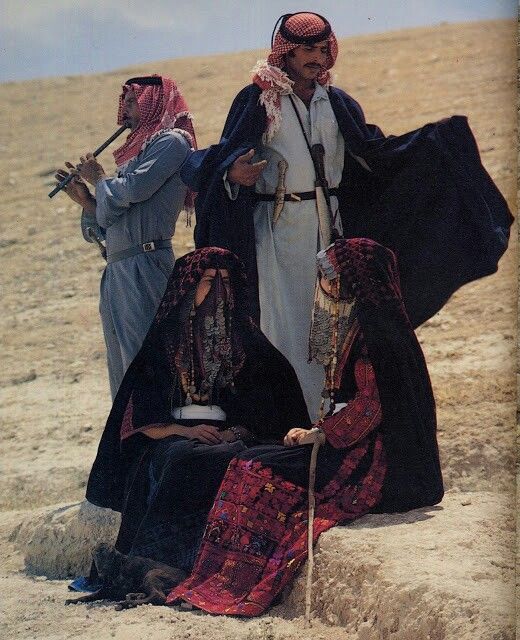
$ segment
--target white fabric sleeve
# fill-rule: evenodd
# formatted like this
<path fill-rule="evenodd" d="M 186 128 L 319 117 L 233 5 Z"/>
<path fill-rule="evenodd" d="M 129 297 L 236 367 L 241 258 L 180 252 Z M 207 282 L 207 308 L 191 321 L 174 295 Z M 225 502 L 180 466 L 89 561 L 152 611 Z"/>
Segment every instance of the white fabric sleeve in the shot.
<path fill-rule="evenodd" d="M 230 200 L 236 200 L 238 196 L 240 185 L 236 183 L 231 183 L 227 178 L 228 171 L 226 170 L 223 176 L 224 185 L 228 196 Z"/>

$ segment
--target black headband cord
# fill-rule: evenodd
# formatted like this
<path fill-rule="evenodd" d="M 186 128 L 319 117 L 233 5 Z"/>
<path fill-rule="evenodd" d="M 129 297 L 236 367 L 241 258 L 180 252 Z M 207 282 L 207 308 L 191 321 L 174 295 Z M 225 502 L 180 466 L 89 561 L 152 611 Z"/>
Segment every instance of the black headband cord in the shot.
<path fill-rule="evenodd" d="M 134 84 L 143 85 L 162 85 L 162 78 L 155 76 L 147 76 L 143 77 L 137 77 L 131 78 L 124 83 L 126 85 Z"/>
<path fill-rule="evenodd" d="M 292 14 L 284 14 L 277 20 L 271 37 L 271 48 L 273 48 L 276 29 L 280 23 L 279 32 L 284 39 L 294 44 L 313 44 L 328 39 L 332 31 L 330 23 L 324 17 L 316 13 L 311 14 L 320 18 L 325 25 L 323 30 L 318 34 L 310 36 L 299 36 L 292 33 L 287 29 L 286 24 L 289 18 L 300 13 L 310 13 L 308 12 L 299 12 Z"/>

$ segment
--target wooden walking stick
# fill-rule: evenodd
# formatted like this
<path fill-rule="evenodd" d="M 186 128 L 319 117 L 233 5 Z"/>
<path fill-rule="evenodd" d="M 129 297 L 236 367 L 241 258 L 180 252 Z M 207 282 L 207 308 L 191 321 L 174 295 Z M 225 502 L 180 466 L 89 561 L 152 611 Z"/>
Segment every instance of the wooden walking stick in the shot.
<path fill-rule="evenodd" d="M 312 583 L 314 564 L 313 539 L 315 504 L 315 486 L 317 458 L 320 446 L 326 442 L 326 435 L 319 425 L 311 429 L 298 444 L 304 444 L 313 443 L 309 468 L 308 505 L 307 541 L 308 558 L 305 597 L 305 620 L 307 626 L 311 626 Z M 319 418 L 318 425 L 323 424 L 325 412 L 325 399 L 328 395 L 330 402 L 330 411 L 334 412 L 335 405 L 334 392 L 334 378 L 338 359 L 337 355 L 339 314 L 339 278 L 335 278 L 331 283 L 331 296 L 334 301 L 332 343 L 332 350 L 330 360 L 325 369 L 325 389 L 328 393 L 323 393 L 319 411 Z M 320 285 L 319 276 L 316 283 L 317 291 Z M 315 318 L 313 310 L 313 323 Z"/>
<path fill-rule="evenodd" d="M 313 443 L 309 468 L 308 505 L 307 540 L 307 549 L 308 553 L 305 598 L 305 619 L 307 627 L 311 625 L 312 580 L 314 567 L 313 534 L 314 524 L 315 502 L 315 487 L 317 456 L 320 447 L 325 441 L 325 433 L 317 427 L 310 430 L 308 435 L 299 442 L 302 444 Z"/>

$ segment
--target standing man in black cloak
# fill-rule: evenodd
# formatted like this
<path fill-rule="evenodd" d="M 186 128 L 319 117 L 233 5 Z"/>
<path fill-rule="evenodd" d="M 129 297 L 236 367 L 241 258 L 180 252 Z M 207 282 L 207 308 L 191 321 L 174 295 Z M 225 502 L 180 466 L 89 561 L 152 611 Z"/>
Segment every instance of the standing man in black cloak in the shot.
<path fill-rule="evenodd" d="M 330 194 L 330 227 L 346 237 L 368 237 L 390 248 L 397 255 L 405 305 L 414 328 L 435 314 L 461 285 L 495 272 L 499 259 L 507 246 L 512 217 L 506 203 L 480 161 L 477 146 L 465 116 L 456 115 L 400 136 L 385 136 L 377 126 L 366 124 L 361 107 L 352 97 L 330 84 L 330 71 L 337 57 L 337 42 L 328 20 L 314 13 L 284 14 L 267 59 L 256 64 L 252 81 L 234 99 L 219 143 L 192 155 L 181 170 L 182 179 L 197 193 L 195 241 L 197 247 L 216 245 L 230 249 L 244 260 L 253 289 L 254 309 L 263 331 L 295 368 L 309 408 L 315 407 L 322 381 L 320 369 L 308 362 L 305 345 L 310 325 L 316 269 L 314 258 L 317 249 L 323 249 L 323 232 L 315 190 L 316 173 L 310 150 L 317 143 L 324 147 L 324 171 Z"/>

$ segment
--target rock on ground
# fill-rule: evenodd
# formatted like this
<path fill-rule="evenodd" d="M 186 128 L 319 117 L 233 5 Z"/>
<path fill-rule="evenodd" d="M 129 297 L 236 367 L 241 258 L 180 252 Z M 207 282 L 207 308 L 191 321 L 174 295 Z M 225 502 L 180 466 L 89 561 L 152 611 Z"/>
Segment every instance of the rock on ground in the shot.
<path fill-rule="evenodd" d="M 456 638 L 460 640 L 494 640 L 514 637 L 513 601 L 514 561 L 511 504 L 506 498 L 485 492 L 469 493 L 449 492 L 440 505 L 403 514 L 369 515 L 346 527 L 337 527 L 322 535 L 316 548 L 313 582 L 313 617 L 318 628 L 332 627 L 357 640 L 388 639 L 410 640 Z M 90 551 L 97 542 L 113 540 L 118 526 L 118 514 L 85 503 L 50 507 L 29 516 L 11 533 L 11 543 L 23 553 L 27 572 L 54 579 L 70 577 L 86 571 L 90 564 Z M 305 566 L 292 588 L 285 593 L 283 603 L 273 609 L 272 615 L 263 619 L 301 620 L 304 614 L 306 571 Z M 45 603 L 49 597 L 55 602 L 67 598 L 66 581 L 41 582 L 41 597 Z M 161 608 L 162 620 L 172 620 L 181 613 L 169 608 Z M 126 624 L 126 614 L 114 616 L 115 629 L 120 633 Z M 68 621 L 71 610 L 63 608 L 62 617 Z M 285 636 L 259 635 L 251 637 L 276 638 Z M 148 615 L 148 606 L 140 612 Z"/>
<path fill-rule="evenodd" d="M 120 521 L 120 514 L 110 510 L 97 507 L 86 501 L 79 504 L 61 505 L 46 508 L 25 518 L 15 532 L 11 536 L 11 540 L 23 554 L 25 567 L 29 573 L 55 579 L 88 574 L 92 559 L 92 551 L 100 542 L 115 543 Z"/>

